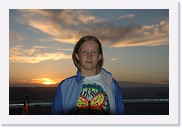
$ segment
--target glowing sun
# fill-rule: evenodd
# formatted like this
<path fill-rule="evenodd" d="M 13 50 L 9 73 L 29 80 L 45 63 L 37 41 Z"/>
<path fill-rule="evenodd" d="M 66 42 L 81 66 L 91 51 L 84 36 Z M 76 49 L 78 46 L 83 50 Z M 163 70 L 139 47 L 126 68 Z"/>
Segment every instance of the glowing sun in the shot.
<path fill-rule="evenodd" d="M 53 79 L 47 78 L 43 77 L 45 78 L 38 78 L 32 79 L 30 83 L 39 84 L 48 85 L 52 85 L 57 84 L 57 79 Z"/>
<path fill-rule="evenodd" d="M 55 81 L 48 78 L 42 78 L 42 82 L 43 84 L 48 85 L 55 84 L 56 82 Z"/>
<path fill-rule="evenodd" d="M 54 82 L 50 81 L 47 81 L 43 82 L 43 84 L 50 85 L 50 84 L 54 84 Z"/>

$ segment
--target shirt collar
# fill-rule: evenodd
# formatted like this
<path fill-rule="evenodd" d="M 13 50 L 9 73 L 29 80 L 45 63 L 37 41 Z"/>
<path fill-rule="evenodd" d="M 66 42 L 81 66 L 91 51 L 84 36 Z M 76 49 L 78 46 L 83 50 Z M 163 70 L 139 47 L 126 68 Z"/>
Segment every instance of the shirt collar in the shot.
<path fill-rule="evenodd" d="M 82 76 L 80 71 L 78 69 L 76 77 L 77 84 L 78 83 L 82 82 L 80 81 L 85 77 L 83 76 Z"/>

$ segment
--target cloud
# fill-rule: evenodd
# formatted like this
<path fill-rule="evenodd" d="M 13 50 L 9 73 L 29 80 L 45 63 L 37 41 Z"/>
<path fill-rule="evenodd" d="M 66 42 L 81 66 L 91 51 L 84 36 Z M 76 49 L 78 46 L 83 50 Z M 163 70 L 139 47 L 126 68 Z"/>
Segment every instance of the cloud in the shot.
<path fill-rule="evenodd" d="M 53 36 L 60 36 L 62 34 L 69 34 L 65 32 L 62 27 L 56 24 L 52 24 L 54 23 L 48 21 L 44 21 L 42 22 L 33 20 L 29 20 L 29 23 L 28 23 L 30 26 L 35 28 L 43 32 Z"/>
<path fill-rule="evenodd" d="M 104 22 L 104 19 L 88 14 L 88 12 L 84 10 L 78 10 L 74 9 L 76 10 L 63 10 L 59 11 L 56 13 L 58 15 L 54 15 L 56 14 L 54 13 L 53 14 L 51 17 L 55 23 L 70 26 L 77 26 L 82 24 L 95 23 L 100 23 Z"/>
<path fill-rule="evenodd" d="M 33 46 L 33 49 L 42 49 L 49 48 L 47 46 Z"/>
<path fill-rule="evenodd" d="M 47 34 L 51 36 L 50 39 L 52 39 L 52 41 L 55 41 L 65 43 L 71 43 L 71 44 L 75 43 L 75 33 L 71 30 L 65 29 L 60 26 L 60 25 L 52 23 L 53 22 L 45 21 L 41 22 L 32 20 L 30 20 L 28 24 L 32 27 L 33 27 L 41 31 L 42 32 Z"/>
<path fill-rule="evenodd" d="M 16 41 L 20 42 L 24 40 L 24 36 L 21 34 L 16 32 L 10 31 L 9 34 L 10 42 L 15 42 Z"/>
<path fill-rule="evenodd" d="M 24 49 L 22 49 L 24 48 L 20 45 L 10 49 L 10 62 L 15 63 L 39 63 L 43 61 L 50 60 L 54 61 L 64 59 L 71 59 L 71 55 L 67 54 L 66 54 L 63 52 L 47 53 L 42 53 L 38 50 L 36 48 Z"/>
<path fill-rule="evenodd" d="M 164 19 L 157 24 L 147 25 L 130 27 L 122 28 L 123 27 L 118 28 L 110 27 L 112 28 L 107 28 L 107 31 L 105 31 L 102 38 L 103 38 L 103 43 L 105 43 L 105 45 L 112 47 L 121 47 L 140 46 L 151 46 L 168 45 L 169 43 L 169 23 L 167 19 Z"/>
<path fill-rule="evenodd" d="M 28 17 L 38 15 L 41 16 L 49 16 L 53 15 L 49 12 L 51 11 L 47 11 L 42 9 L 19 9 L 18 12 L 22 13 L 20 14 L 27 18 L 30 18 Z"/>
<path fill-rule="evenodd" d="M 134 16 L 135 18 L 135 14 L 128 14 L 126 15 L 122 15 L 118 17 L 118 20 L 129 19 L 133 18 Z"/>
<path fill-rule="evenodd" d="M 20 22 L 29 25 L 28 29 L 34 32 L 38 33 L 38 31 L 48 34 L 52 40 L 53 41 L 64 43 L 68 43 L 72 44 L 75 43 L 76 38 L 78 33 L 79 33 L 79 29 L 86 25 L 86 26 L 89 24 L 99 24 L 104 22 L 105 20 L 103 19 L 89 14 L 88 11 L 84 10 L 76 10 L 78 9 L 72 10 L 67 9 L 63 10 L 38 10 L 34 9 L 32 10 L 27 9 L 25 10 L 18 10 L 21 15 L 21 21 L 18 22 Z"/>
<path fill-rule="evenodd" d="M 36 33 L 41 33 L 35 29 L 31 27 L 28 28 L 28 29 Z"/>
<path fill-rule="evenodd" d="M 78 20 L 81 21 L 81 22 L 86 24 L 87 23 L 103 23 L 105 20 L 101 18 L 95 17 L 97 16 L 92 16 L 84 14 L 80 14 L 82 15 L 78 15 Z"/>
<path fill-rule="evenodd" d="M 75 37 L 71 37 L 73 38 L 63 38 L 65 39 L 59 38 L 52 38 L 52 40 L 59 42 L 73 44 L 75 44 L 76 40 Z"/>
<path fill-rule="evenodd" d="M 119 59 L 117 58 L 111 58 L 111 61 L 115 61 Z"/>
<path fill-rule="evenodd" d="M 73 49 L 68 49 L 70 48 L 64 49 L 60 48 L 62 49 L 58 49 L 56 50 L 65 51 L 73 51 Z"/>
<path fill-rule="evenodd" d="M 26 21 L 25 23 L 35 30 L 47 34 L 47 39 L 42 39 L 43 42 L 49 40 L 53 42 L 57 42 L 67 44 L 74 44 L 81 37 L 87 35 L 91 35 L 96 36 L 102 41 L 103 45 L 110 47 L 120 47 L 141 46 L 150 46 L 169 45 L 169 23 L 168 19 L 161 20 L 159 23 L 149 25 L 137 26 L 132 25 L 128 26 L 121 26 L 113 25 L 104 19 L 93 15 L 90 15 L 88 10 L 79 10 L 75 9 L 71 10 L 66 9 L 64 10 L 58 10 L 19 10 L 24 18 L 25 16 Z M 128 14 L 126 15 L 122 15 L 118 17 L 118 20 L 130 19 L 136 16 L 135 14 Z"/>

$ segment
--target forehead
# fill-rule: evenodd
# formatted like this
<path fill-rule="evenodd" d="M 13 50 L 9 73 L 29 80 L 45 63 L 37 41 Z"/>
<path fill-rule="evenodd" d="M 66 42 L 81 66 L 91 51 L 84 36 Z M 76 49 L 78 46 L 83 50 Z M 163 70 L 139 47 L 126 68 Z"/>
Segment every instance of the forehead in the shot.
<path fill-rule="evenodd" d="M 79 49 L 86 49 L 89 48 L 87 49 L 92 48 L 94 49 L 95 47 L 96 49 L 100 47 L 99 46 L 97 42 L 92 40 L 88 40 L 90 41 L 86 41 L 82 43 Z"/>

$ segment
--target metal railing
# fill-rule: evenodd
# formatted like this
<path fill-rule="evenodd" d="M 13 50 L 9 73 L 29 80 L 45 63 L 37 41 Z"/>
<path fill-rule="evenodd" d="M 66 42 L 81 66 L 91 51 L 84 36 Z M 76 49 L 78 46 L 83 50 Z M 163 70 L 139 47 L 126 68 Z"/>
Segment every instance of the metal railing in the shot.
<path fill-rule="evenodd" d="M 169 103 L 169 99 L 163 99 L 165 98 L 156 99 L 158 98 L 154 99 L 145 98 L 143 99 L 124 99 L 124 103 L 127 104 L 133 104 L 131 103 L 140 104 L 145 103 L 147 104 L 152 103 L 154 104 L 157 103 L 155 104 L 160 103 Z M 31 100 L 29 104 L 29 107 L 51 107 L 53 102 L 53 100 L 51 99 L 48 99 L 44 100 Z M 19 101 L 10 101 L 9 104 L 9 109 L 23 108 L 24 104 L 22 103 L 24 103 L 22 99 L 22 102 L 21 100 Z"/>

